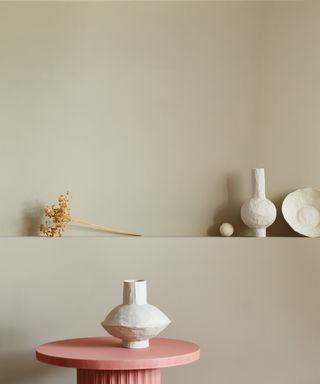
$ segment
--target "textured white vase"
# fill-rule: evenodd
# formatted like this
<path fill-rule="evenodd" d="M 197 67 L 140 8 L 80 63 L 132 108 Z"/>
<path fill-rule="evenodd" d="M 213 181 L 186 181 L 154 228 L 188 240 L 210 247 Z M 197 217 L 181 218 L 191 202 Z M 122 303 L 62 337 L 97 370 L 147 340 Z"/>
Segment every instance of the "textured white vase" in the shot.
<path fill-rule="evenodd" d="M 248 227 L 252 229 L 255 237 L 266 237 L 266 228 L 270 226 L 274 222 L 276 218 L 276 207 L 271 201 L 266 198 L 265 191 L 265 173 L 263 168 L 253 168 L 252 171 L 252 198 L 243 204 L 241 208 L 241 217 L 243 221 Z"/>
<path fill-rule="evenodd" d="M 125 280 L 123 284 L 123 304 L 116 307 L 110 312 L 101 324 L 108 333 L 123 340 L 123 347 L 132 348 L 145 348 L 149 346 L 149 339 L 156 336 L 170 324 L 170 319 L 161 311 L 156 307 L 147 303 L 147 286 L 145 280 Z"/>

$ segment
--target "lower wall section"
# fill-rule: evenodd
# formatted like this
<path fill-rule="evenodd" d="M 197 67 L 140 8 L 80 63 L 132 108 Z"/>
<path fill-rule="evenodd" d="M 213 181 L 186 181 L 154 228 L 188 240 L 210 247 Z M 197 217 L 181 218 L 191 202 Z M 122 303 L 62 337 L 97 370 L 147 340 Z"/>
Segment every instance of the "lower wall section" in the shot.
<path fill-rule="evenodd" d="M 201 360 L 194 364 L 161 370 L 164 384 L 216 383 L 221 384 L 318 384 L 320 380 L 319 358 L 320 354 L 320 240 L 299 238 L 268 238 L 264 239 L 232 238 L 100 238 L 0 238 L 1 261 L 0 278 L 0 382 L 8 384 L 45 384 L 76 383 L 75 370 L 49 366 L 36 361 L 34 351 L 37 345 L 58 339 L 97 336 L 106 334 L 100 324 L 110 309 L 122 302 L 122 280 L 145 278 L 148 282 L 148 301 L 163 310 L 173 322 L 161 336 L 189 340 L 201 345 Z"/>

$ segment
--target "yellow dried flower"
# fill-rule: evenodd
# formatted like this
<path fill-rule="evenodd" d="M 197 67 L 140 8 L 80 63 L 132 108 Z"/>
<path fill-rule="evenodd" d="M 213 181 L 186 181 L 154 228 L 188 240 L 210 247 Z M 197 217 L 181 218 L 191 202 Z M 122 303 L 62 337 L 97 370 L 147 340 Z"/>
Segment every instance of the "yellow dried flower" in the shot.
<path fill-rule="evenodd" d="M 68 193 L 59 196 L 58 201 L 58 206 L 53 205 L 51 206 L 47 206 L 44 210 L 44 215 L 50 219 L 45 222 L 41 224 L 39 230 L 45 235 L 51 237 L 58 237 L 62 236 L 62 234 L 65 228 L 66 224 L 70 222 L 71 218 L 70 209 L 68 205 L 69 200 L 68 199 Z"/>

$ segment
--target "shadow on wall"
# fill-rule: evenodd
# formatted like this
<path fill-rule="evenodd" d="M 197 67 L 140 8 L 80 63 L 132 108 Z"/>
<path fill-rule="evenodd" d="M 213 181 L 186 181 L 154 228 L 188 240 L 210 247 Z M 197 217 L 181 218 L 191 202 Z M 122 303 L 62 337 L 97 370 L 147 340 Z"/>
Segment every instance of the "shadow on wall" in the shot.
<path fill-rule="evenodd" d="M 251 236 L 251 232 L 249 228 L 246 227 L 242 221 L 240 214 L 241 206 L 250 196 L 244 196 L 244 184 L 240 173 L 229 173 L 226 181 L 227 197 L 227 202 L 216 209 L 213 216 L 213 225 L 208 228 L 207 233 L 208 236 L 220 236 L 219 229 L 220 225 L 225 222 L 231 223 L 234 227 L 234 236 L 246 237 Z M 277 209 L 277 217 L 275 221 L 267 230 L 267 236 L 280 237 L 299 237 L 300 235 L 293 230 L 284 219 L 281 209 L 282 203 L 286 195 L 291 192 L 291 190 L 275 197 L 271 198 Z"/>
<path fill-rule="evenodd" d="M 293 191 L 291 190 L 290 190 L 285 193 L 283 193 L 274 197 L 270 198 L 270 200 L 272 200 L 276 207 L 277 211 L 277 217 L 275 221 L 267 230 L 268 237 L 269 236 L 273 236 L 277 237 L 281 236 L 288 237 L 302 237 L 298 233 L 293 230 L 285 220 L 282 213 L 281 206 L 282 208 L 282 203 L 287 194 Z"/>
<path fill-rule="evenodd" d="M 208 228 L 207 233 L 208 236 L 220 236 L 219 229 L 220 225 L 225 222 L 231 223 L 234 227 L 234 236 L 249 236 L 249 231 L 242 221 L 240 215 L 240 210 L 241 206 L 245 200 L 243 189 L 243 182 L 241 174 L 236 172 L 227 174 L 226 185 L 227 202 L 222 205 L 215 210 L 213 217 L 213 225 Z"/>
<path fill-rule="evenodd" d="M 19 336 L 10 329 L 6 332 L 1 331 L 0 340 L 0 383 L 7 384 L 24 384 L 28 382 L 32 382 L 42 376 L 48 375 L 52 371 L 51 367 L 42 364 L 37 361 L 35 355 L 35 350 L 32 348 L 26 348 L 24 351 L 22 347 L 23 341 Z"/>
<path fill-rule="evenodd" d="M 24 203 L 22 211 L 22 221 L 20 233 L 21 236 L 39 236 L 39 227 L 41 223 L 43 216 L 44 209 L 45 205 L 37 201 L 32 202 L 28 202 Z"/>

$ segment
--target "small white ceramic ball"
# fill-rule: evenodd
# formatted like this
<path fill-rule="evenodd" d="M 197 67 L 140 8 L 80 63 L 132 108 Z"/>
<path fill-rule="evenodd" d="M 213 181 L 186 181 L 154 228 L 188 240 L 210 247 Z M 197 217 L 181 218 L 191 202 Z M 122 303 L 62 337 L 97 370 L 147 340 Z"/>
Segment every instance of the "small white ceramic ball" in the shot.
<path fill-rule="evenodd" d="M 221 235 L 225 237 L 229 237 L 233 235 L 234 231 L 234 228 L 232 224 L 228 223 L 222 223 L 219 229 Z"/>

